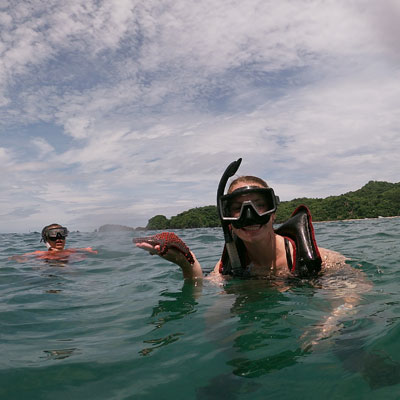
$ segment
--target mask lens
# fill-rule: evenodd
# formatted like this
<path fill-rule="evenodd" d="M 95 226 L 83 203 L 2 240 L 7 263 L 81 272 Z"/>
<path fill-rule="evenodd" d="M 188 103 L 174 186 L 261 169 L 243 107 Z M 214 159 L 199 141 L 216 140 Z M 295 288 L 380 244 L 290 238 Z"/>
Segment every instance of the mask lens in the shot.
<path fill-rule="evenodd" d="M 58 236 L 50 236 L 47 238 L 51 241 L 55 241 L 59 239 L 64 240 L 65 240 L 65 236 L 63 236 L 59 234 L 56 235 Z"/>
<path fill-rule="evenodd" d="M 51 241 L 55 241 L 58 239 L 65 240 L 66 236 L 68 235 L 68 231 L 67 228 L 61 227 L 62 228 L 57 228 L 49 229 L 46 236 L 47 236 L 47 239 Z"/>
<path fill-rule="evenodd" d="M 224 196 L 221 200 L 221 204 L 223 212 L 223 217 L 232 220 L 239 219 L 243 212 L 243 207 L 249 206 L 253 208 L 259 216 L 269 213 L 272 213 L 276 211 L 276 201 L 274 193 L 271 188 L 252 188 L 247 187 L 245 188 L 241 188 L 231 194 Z"/>

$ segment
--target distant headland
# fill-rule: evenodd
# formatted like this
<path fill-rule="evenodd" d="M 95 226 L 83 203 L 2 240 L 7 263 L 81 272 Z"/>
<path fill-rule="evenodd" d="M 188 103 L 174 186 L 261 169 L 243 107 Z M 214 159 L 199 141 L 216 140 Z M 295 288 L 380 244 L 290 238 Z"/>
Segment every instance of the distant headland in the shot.
<path fill-rule="evenodd" d="M 310 210 L 314 221 L 331 221 L 386 217 L 400 216 L 400 183 L 392 183 L 380 181 L 370 181 L 359 190 L 336 196 L 331 196 L 324 198 L 298 198 L 288 201 L 281 202 L 276 213 L 276 222 L 281 223 L 287 220 L 295 209 L 302 204 L 306 205 Z M 131 228 L 118 225 L 104 225 L 99 228 L 99 232 L 104 232 L 120 230 L 152 230 L 221 227 L 216 205 L 210 205 L 190 209 L 168 219 L 165 215 L 157 215 L 149 219 L 146 227 Z"/>
<path fill-rule="evenodd" d="M 134 228 L 122 225 L 114 224 L 106 224 L 99 227 L 97 231 L 96 229 L 95 231 L 102 232 L 111 232 L 130 231 L 140 230 L 144 230 L 147 228 L 142 227 Z"/>

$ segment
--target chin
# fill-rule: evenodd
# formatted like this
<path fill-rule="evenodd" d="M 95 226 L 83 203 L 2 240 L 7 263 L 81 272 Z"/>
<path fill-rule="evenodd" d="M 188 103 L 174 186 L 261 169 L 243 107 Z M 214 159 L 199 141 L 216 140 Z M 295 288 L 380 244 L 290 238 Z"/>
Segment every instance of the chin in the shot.
<path fill-rule="evenodd" d="M 250 232 L 256 232 L 260 231 L 263 227 L 263 225 L 258 224 L 256 225 L 252 225 L 241 228 L 243 230 L 241 231 Z"/>

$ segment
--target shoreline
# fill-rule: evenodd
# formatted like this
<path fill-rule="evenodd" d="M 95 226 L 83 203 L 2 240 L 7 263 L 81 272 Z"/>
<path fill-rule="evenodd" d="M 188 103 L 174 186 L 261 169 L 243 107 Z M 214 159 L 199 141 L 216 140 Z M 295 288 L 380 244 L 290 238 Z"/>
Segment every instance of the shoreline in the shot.
<path fill-rule="evenodd" d="M 320 223 L 337 222 L 356 221 L 372 220 L 391 219 L 400 218 L 400 216 L 390 216 L 386 217 L 380 216 L 378 217 L 360 218 L 333 220 L 316 221 L 312 220 L 313 224 Z"/>

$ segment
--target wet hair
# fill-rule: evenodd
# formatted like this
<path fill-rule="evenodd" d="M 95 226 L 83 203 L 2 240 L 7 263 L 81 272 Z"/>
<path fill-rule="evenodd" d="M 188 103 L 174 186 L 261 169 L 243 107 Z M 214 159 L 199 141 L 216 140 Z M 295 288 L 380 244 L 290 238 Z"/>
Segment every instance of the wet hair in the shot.
<path fill-rule="evenodd" d="M 61 227 L 63 226 L 57 223 L 53 223 L 53 224 L 48 225 L 43 228 L 41 233 L 42 241 L 46 242 L 47 241 L 46 238 L 46 231 L 50 228 Z"/>
<path fill-rule="evenodd" d="M 255 184 L 255 185 L 267 188 L 269 187 L 267 183 L 262 179 L 255 176 L 240 176 L 232 181 L 229 186 L 228 190 L 228 194 L 232 192 L 232 189 L 235 185 L 244 183 L 249 184 Z"/>

